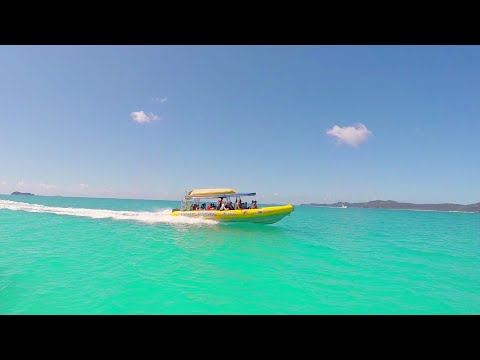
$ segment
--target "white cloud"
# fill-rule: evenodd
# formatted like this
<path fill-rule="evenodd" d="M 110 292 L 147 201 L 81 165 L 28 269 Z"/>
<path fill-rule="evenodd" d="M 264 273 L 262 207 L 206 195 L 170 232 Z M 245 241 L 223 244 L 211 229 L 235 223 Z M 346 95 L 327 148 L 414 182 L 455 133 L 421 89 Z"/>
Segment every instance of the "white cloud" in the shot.
<path fill-rule="evenodd" d="M 277 193 L 272 194 L 275 196 L 276 196 L 280 195 Z"/>
<path fill-rule="evenodd" d="M 41 183 L 40 185 L 39 183 L 39 186 L 47 190 L 49 190 L 56 189 L 57 187 L 56 185 L 46 184 Z"/>
<path fill-rule="evenodd" d="M 25 186 L 26 185 L 25 182 L 21 181 L 19 182 L 18 183 L 17 181 L 16 186 L 21 187 Z"/>
<path fill-rule="evenodd" d="M 167 97 L 162 98 L 158 97 L 155 97 L 151 99 L 153 100 L 151 101 L 163 103 L 167 101 Z"/>
<path fill-rule="evenodd" d="M 333 126 L 332 128 L 327 130 L 326 134 L 335 138 L 338 144 L 346 144 L 351 146 L 356 147 L 365 141 L 373 133 L 363 124 L 360 123 L 353 126 L 347 126 L 341 127 L 337 125 Z"/>
<path fill-rule="evenodd" d="M 88 184 L 84 184 L 82 183 L 78 185 L 84 190 L 88 189 L 89 187 L 89 185 Z"/>
<path fill-rule="evenodd" d="M 132 112 L 130 115 L 133 120 L 138 123 L 148 123 L 159 119 L 159 116 L 156 115 L 152 113 L 148 114 L 143 111 L 138 111 L 136 112 Z"/>
<path fill-rule="evenodd" d="M 3 185 L 7 185 L 7 182 L 6 181 L 2 181 L 0 184 Z"/>

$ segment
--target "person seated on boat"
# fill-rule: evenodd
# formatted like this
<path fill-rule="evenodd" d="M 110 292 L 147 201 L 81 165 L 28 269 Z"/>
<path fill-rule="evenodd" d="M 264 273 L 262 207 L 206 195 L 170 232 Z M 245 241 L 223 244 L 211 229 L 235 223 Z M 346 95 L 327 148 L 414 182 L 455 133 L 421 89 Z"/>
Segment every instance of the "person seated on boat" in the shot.
<path fill-rule="evenodd" d="M 253 209 L 257 209 L 257 201 L 253 200 L 252 199 L 252 203 L 251 208 Z"/>
<path fill-rule="evenodd" d="M 240 199 L 239 201 L 238 197 L 235 203 L 235 210 L 241 209 Z"/>
<path fill-rule="evenodd" d="M 232 202 L 230 201 L 228 204 L 228 209 L 230 210 L 234 210 L 234 206 Z"/>
<path fill-rule="evenodd" d="M 222 198 L 220 202 L 220 206 L 219 210 L 222 211 L 226 210 L 225 204 Z"/>
<path fill-rule="evenodd" d="M 206 210 L 206 203 L 202 203 L 201 208 L 201 210 Z"/>
<path fill-rule="evenodd" d="M 223 198 L 220 198 L 217 202 L 216 210 L 220 210 L 220 206 L 221 208 Z"/>
<path fill-rule="evenodd" d="M 211 202 L 207 208 L 207 210 L 212 210 L 215 208 L 211 205 L 213 205 Z"/>

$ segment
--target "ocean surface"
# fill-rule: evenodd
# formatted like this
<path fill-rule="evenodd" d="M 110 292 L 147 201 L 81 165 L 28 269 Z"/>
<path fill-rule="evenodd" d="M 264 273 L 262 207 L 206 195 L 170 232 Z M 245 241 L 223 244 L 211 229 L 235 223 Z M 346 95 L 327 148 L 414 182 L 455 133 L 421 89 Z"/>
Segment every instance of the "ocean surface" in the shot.
<path fill-rule="evenodd" d="M 274 225 L 218 223 L 208 220 L 175 218 L 169 215 L 170 209 L 178 206 L 179 202 L 161 201 L 0 195 L 0 314 L 480 314 L 480 214 L 360 209 L 341 209 L 297 206 L 292 214 Z"/>

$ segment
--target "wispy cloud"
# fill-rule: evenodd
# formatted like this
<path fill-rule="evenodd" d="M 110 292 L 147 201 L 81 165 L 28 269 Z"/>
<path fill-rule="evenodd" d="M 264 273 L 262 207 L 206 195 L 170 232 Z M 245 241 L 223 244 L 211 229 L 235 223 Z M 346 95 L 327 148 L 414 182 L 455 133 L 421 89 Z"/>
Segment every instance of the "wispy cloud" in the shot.
<path fill-rule="evenodd" d="M 276 196 L 280 195 L 277 193 L 272 194 L 275 196 Z"/>
<path fill-rule="evenodd" d="M 151 101 L 163 103 L 167 101 L 167 97 L 162 98 L 158 97 L 155 97 L 151 99 L 153 100 Z"/>
<path fill-rule="evenodd" d="M 335 138 L 338 144 L 346 144 L 351 146 L 356 147 L 368 139 L 368 137 L 373 133 L 363 124 L 360 123 L 353 126 L 347 126 L 341 127 L 337 125 L 333 126 L 332 128 L 327 130 L 326 134 L 330 136 Z"/>
<path fill-rule="evenodd" d="M 49 190 L 56 189 L 57 187 L 56 185 L 48 184 L 40 183 L 42 184 L 39 184 L 40 187 L 44 189 Z"/>
<path fill-rule="evenodd" d="M 159 116 L 156 115 L 152 113 L 148 114 L 143 111 L 138 111 L 136 112 L 132 112 L 130 115 L 133 121 L 137 122 L 138 123 L 148 123 L 159 119 Z"/>
<path fill-rule="evenodd" d="M 19 182 L 18 183 L 17 181 L 16 186 L 21 187 L 25 186 L 26 185 L 25 182 L 21 181 Z"/>
<path fill-rule="evenodd" d="M 78 185 L 84 190 L 88 189 L 89 187 L 89 185 L 88 184 L 84 184 L 82 183 Z"/>

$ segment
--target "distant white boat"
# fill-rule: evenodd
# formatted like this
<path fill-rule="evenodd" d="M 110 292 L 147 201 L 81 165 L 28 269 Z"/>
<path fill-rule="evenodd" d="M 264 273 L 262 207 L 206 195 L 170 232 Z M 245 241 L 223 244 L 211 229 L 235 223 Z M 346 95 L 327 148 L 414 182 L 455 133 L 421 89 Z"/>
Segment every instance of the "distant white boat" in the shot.
<path fill-rule="evenodd" d="M 342 203 L 341 209 L 342 208 L 347 208 L 347 206 L 346 205 Z"/>

